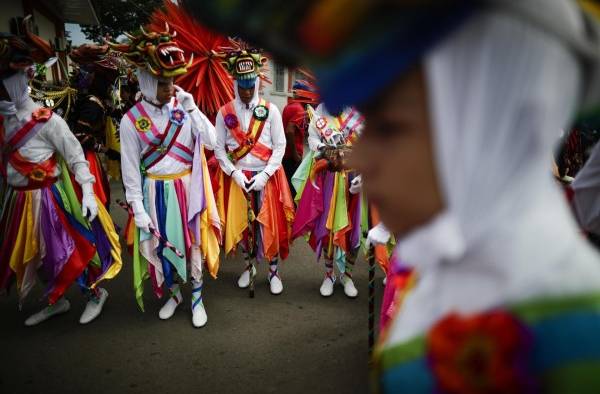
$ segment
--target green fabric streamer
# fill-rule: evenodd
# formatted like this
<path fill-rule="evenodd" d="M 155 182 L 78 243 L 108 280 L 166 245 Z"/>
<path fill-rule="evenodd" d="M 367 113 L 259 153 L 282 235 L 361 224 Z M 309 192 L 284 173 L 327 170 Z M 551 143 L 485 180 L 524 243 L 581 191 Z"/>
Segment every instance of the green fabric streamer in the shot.
<path fill-rule="evenodd" d="M 170 181 L 164 184 L 167 213 L 166 218 L 166 238 L 179 250 L 185 253 L 185 240 L 181 221 L 182 215 L 180 209 L 174 184 L 174 182 Z M 168 259 L 175 268 L 179 276 L 183 282 L 187 282 L 186 262 L 185 255 L 183 258 L 179 257 L 169 248 L 164 248 L 163 253 L 164 257 Z"/>
<path fill-rule="evenodd" d="M 292 177 L 291 183 L 296 191 L 296 196 L 295 194 L 294 200 L 297 204 L 300 199 L 304 190 L 306 183 L 310 175 L 310 172 L 314 163 L 313 157 L 314 159 L 315 152 L 311 151 L 305 155 L 301 163 Z"/>
<path fill-rule="evenodd" d="M 576 393 L 581 394 L 594 394 L 598 393 L 598 387 L 600 387 L 600 363 L 591 361 L 583 361 L 571 364 L 553 369 L 543 374 L 542 382 L 543 382 L 542 392 L 552 394 Z"/>
<path fill-rule="evenodd" d="M 346 174 L 342 173 L 336 173 L 335 175 L 337 179 L 337 187 L 335 191 L 334 190 L 335 195 L 334 199 L 335 201 L 335 208 L 332 233 L 336 233 L 341 230 L 345 228 L 349 225 L 348 210 L 346 194 Z"/>
<path fill-rule="evenodd" d="M 136 227 L 134 230 L 133 253 L 133 285 L 135 292 L 136 302 L 143 313 L 145 310 L 143 301 L 144 281 L 149 278 L 146 259 L 141 255 L 139 250 L 140 236 L 140 230 Z"/>
<path fill-rule="evenodd" d="M 62 189 L 59 183 L 57 183 L 57 189 L 60 193 L 63 200 L 69 202 L 64 206 L 74 218 L 83 226 L 89 230 L 91 229 L 89 221 L 83 217 L 81 205 L 72 184 L 68 167 L 61 157 L 59 163 L 61 170 Z M 101 267 L 101 262 L 97 252 L 90 263 L 98 267 Z"/>

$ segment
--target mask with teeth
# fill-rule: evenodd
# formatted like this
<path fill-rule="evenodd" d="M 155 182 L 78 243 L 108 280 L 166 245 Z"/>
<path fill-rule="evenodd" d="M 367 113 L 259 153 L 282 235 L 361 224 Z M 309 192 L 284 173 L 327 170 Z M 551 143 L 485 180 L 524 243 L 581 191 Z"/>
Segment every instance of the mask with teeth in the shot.
<path fill-rule="evenodd" d="M 260 49 L 252 47 L 247 43 L 240 40 L 230 39 L 230 46 L 222 48 L 219 52 L 213 52 L 213 56 L 222 59 L 222 64 L 227 71 L 238 81 L 251 81 L 256 79 L 257 77 L 264 78 L 262 70 L 263 66 L 267 63 L 267 58 L 262 55 Z"/>
<path fill-rule="evenodd" d="M 184 52 L 173 39 L 177 34 L 174 30 L 171 34 L 169 25 L 165 23 L 165 30 L 161 32 L 157 32 L 153 31 L 149 32 L 145 31 L 143 27 L 140 28 L 141 33 L 135 36 L 131 34 L 125 34 L 129 41 L 123 44 L 108 42 L 112 49 L 122 53 L 124 58 L 133 65 L 139 68 L 145 69 L 153 75 L 157 77 L 171 78 L 187 73 L 187 67 L 191 65 L 193 61 L 193 55 L 186 62 Z"/>

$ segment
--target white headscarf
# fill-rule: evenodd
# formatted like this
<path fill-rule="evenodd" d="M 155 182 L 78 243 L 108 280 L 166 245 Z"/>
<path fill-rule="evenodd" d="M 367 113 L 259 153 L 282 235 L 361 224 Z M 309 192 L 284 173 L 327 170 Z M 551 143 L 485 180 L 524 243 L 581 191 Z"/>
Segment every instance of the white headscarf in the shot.
<path fill-rule="evenodd" d="M 573 202 L 577 216 L 581 225 L 584 229 L 597 235 L 600 235 L 600 143 L 597 143 L 584 167 L 577 174 L 571 186 L 574 192 L 574 198 Z"/>
<path fill-rule="evenodd" d="M 138 68 L 136 72 L 139 84 L 140 90 L 145 99 L 154 104 L 159 105 L 159 103 L 157 99 L 158 79 L 148 71 L 144 69 Z"/>
<path fill-rule="evenodd" d="M 26 71 L 19 71 L 11 76 L 2 80 L 2 82 L 10 98 L 10 101 L 0 101 L 0 114 L 5 115 L 13 115 L 17 113 L 17 109 L 22 107 L 30 99 L 28 91 L 28 86 L 29 78 Z"/>
<path fill-rule="evenodd" d="M 600 259 L 580 236 L 562 195 L 549 174 L 552 145 L 559 130 L 567 125 L 579 95 L 580 71 L 575 57 L 553 38 L 513 17 L 489 11 L 474 17 L 432 52 L 425 60 L 437 171 L 446 203 L 446 210 L 429 224 L 413 232 L 399 242 L 399 254 L 402 260 L 418 268 L 420 279 L 393 325 L 390 342 L 406 340 L 428 329 L 435 321 L 451 311 L 470 313 L 511 302 L 549 294 L 563 295 L 600 288 Z M 582 26 L 572 3 L 565 0 L 547 1 L 544 11 L 554 13 L 556 23 L 578 31 Z"/>

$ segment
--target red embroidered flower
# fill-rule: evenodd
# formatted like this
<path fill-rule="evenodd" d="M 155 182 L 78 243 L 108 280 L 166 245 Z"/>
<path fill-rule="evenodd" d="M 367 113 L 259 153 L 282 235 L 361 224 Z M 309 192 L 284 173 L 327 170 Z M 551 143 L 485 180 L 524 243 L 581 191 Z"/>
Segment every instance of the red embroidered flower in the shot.
<path fill-rule="evenodd" d="M 51 115 L 52 117 L 52 112 L 53 111 L 48 108 L 40 107 L 32 113 L 32 118 L 37 121 L 40 121 L 45 122 L 50 119 Z"/>
<path fill-rule="evenodd" d="M 232 114 L 227 114 L 224 119 L 224 122 L 226 126 L 230 129 L 234 129 L 239 125 L 238 120 L 236 116 Z"/>
<path fill-rule="evenodd" d="M 530 332 L 516 317 L 504 311 L 494 311 L 469 317 L 463 317 L 456 314 L 451 314 L 441 320 L 433 327 L 428 336 L 428 361 L 441 392 L 466 394 L 485 393 L 516 393 L 527 392 L 534 387 L 532 377 L 528 369 L 532 340 Z"/>

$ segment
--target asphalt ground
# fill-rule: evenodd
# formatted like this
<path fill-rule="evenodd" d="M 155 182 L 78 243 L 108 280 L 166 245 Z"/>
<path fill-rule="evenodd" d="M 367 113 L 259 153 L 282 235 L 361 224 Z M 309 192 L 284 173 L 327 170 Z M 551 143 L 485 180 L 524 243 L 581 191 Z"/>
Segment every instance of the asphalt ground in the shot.
<path fill-rule="evenodd" d="M 218 280 L 205 277 L 203 296 L 209 323 L 199 330 L 191 325 L 190 287 L 184 286 L 184 302 L 169 321 L 159 321 L 158 312 L 164 301 L 154 298 L 148 281 L 145 296 L 146 313 L 138 309 L 133 293 L 131 257 L 124 251 L 124 266 L 118 277 L 101 285 L 109 291 L 109 298 L 100 317 L 85 327 L 77 322 L 86 302 L 75 285 L 66 294 L 71 303 L 71 312 L 53 318 L 36 327 L 28 328 L 23 325 L 24 319 L 44 306 L 40 299 L 43 289 L 38 285 L 19 312 L 15 292 L 0 298 L 0 394 L 41 393 L 301 393 L 367 393 L 369 389 L 367 342 L 368 290 L 368 266 L 364 258 L 359 258 L 353 274 L 359 293 L 358 299 L 347 299 L 338 280 L 333 297 L 324 298 L 318 294 L 324 270 L 304 240 L 300 239 L 293 244 L 289 258 L 280 265 L 285 292 L 278 296 L 270 295 L 267 280 L 268 265 L 261 263 L 258 267 L 255 299 L 249 299 L 247 291 L 236 288 L 236 280 L 244 265 L 241 255 L 222 259 Z M 114 203 L 110 210 L 116 223 L 122 227 L 126 219 L 125 212 Z M 376 271 L 376 300 L 380 300 L 382 293 L 382 272 Z M 113 199 L 122 197 L 120 184 L 113 184 Z"/>

